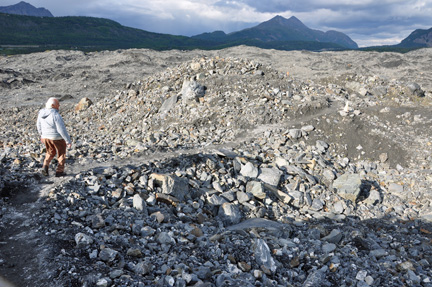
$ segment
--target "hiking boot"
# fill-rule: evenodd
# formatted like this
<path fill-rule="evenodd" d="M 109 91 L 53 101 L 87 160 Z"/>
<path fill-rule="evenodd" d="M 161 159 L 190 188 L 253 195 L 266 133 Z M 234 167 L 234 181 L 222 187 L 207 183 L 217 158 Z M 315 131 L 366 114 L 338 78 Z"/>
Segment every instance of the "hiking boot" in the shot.
<path fill-rule="evenodd" d="M 43 166 L 41 172 L 43 176 L 49 176 L 48 167 L 49 166 Z"/>
<path fill-rule="evenodd" d="M 61 177 L 66 176 L 66 173 L 64 172 L 56 172 L 55 177 Z"/>

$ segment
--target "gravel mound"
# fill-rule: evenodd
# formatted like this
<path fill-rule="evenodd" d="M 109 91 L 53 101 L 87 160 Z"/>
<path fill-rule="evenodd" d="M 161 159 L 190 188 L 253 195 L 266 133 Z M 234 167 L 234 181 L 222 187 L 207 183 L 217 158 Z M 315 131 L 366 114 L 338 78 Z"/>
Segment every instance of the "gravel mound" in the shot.
<path fill-rule="evenodd" d="M 2 58 L 2 105 L 0 120 L 0 219 L 0 274 L 19 286 L 190 286 L 431 286 L 432 195 L 430 110 L 432 94 L 426 60 L 432 53 L 427 48 L 406 54 L 356 52 L 320 53 L 267 51 L 245 46 L 220 51 L 162 52 L 135 50 L 95 53 L 56 51 Z M 65 178 L 41 177 L 40 172 L 44 152 L 35 127 L 37 113 L 47 96 L 61 97 L 61 112 L 74 143 L 68 154 Z M 44 59 L 47 65 L 32 65 Z"/>

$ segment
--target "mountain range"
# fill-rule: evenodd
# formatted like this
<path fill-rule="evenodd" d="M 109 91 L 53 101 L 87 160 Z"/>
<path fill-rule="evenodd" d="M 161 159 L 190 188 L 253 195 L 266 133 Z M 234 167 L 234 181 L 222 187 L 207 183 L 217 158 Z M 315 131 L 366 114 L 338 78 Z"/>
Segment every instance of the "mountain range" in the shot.
<path fill-rule="evenodd" d="M 202 39 L 217 42 L 224 43 L 242 40 L 248 40 L 252 39 L 261 41 L 265 43 L 280 41 L 294 42 L 297 41 L 306 41 L 325 43 L 331 43 L 339 45 L 342 47 L 352 49 L 357 49 L 358 45 L 350 38 L 346 35 L 340 32 L 334 31 L 323 32 L 318 30 L 311 29 L 304 25 L 300 20 L 293 16 L 288 19 L 281 16 L 276 16 L 270 20 L 262 23 L 254 27 L 231 33 L 228 35 L 221 31 L 217 31 L 212 33 L 206 33 L 195 36 L 192 38 Z"/>
<path fill-rule="evenodd" d="M 313 51 L 358 49 L 358 45 L 346 34 L 336 31 L 323 32 L 318 30 L 310 29 L 294 16 L 288 19 L 281 16 L 277 16 L 256 26 L 227 34 L 222 31 L 201 34 L 190 37 L 149 32 L 144 30 L 127 27 L 109 19 L 90 17 L 53 17 L 50 11 L 44 8 L 37 8 L 23 1 L 15 5 L 0 7 L 0 49 L 4 54 L 30 52 L 48 49 L 71 49 L 90 50 L 138 48 L 146 48 L 158 50 L 179 49 L 220 49 L 240 45 L 246 45 L 269 49 L 286 50 L 309 50 Z M 432 42 L 432 28 L 428 30 L 416 30 L 398 45 L 385 47 L 384 49 L 410 49 L 422 47 L 430 47 Z"/>

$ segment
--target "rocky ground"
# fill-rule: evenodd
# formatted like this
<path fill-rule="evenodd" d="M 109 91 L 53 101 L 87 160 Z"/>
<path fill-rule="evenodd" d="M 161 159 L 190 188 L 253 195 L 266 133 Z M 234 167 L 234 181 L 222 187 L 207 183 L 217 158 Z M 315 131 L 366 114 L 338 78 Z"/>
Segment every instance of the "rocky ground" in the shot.
<path fill-rule="evenodd" d="M 405 54 L 362 52 L 285 52 L 244 47 L 237 47 L 219 51 L 165 52 L 138 50 L 92 53 L 56 51 L 0 58 L 0 142 L 2 147 L 0 157 L 0 275 L 18 286 L 432 286 L 432 206 L 431 107 L 432 95 L 431 72 L 432 49 L 422 49 Z M 61 111 L 74 144 L 68 152 L 66 178 L 42 177 L 39 173 L 44 152 L 35 128 L 37 112 L 50 95 L 61 99 Z"/>

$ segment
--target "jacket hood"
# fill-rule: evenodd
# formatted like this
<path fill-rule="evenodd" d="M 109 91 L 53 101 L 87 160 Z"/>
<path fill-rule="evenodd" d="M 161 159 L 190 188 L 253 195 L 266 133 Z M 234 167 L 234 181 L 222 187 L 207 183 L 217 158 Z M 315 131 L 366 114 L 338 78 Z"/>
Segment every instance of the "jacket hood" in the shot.
<path fill-rule="evenodd" d="M 54 112 L 55 112 L 55 109 L 49 109 L 43 108 L 45 109 L 40 110 L 40 113 L 39 111 L 41 118 L 45 119 L 46 118 Z"/>

